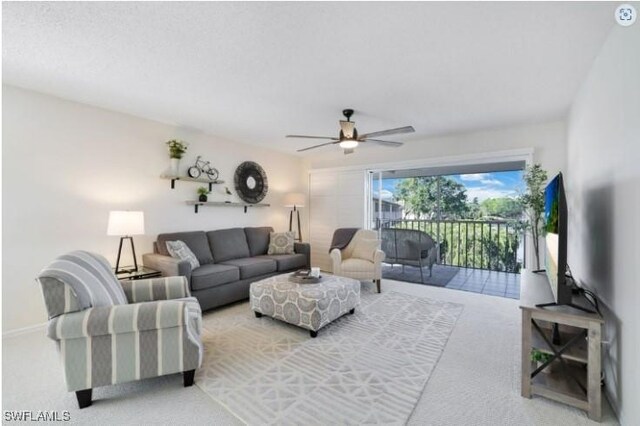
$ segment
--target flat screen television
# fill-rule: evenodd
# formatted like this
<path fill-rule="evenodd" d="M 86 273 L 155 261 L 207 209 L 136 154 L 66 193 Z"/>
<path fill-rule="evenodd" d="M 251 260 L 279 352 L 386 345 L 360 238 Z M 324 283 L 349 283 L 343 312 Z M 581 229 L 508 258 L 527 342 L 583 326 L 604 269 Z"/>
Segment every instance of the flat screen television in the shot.
<path fill-rule="evenodd" d="M 568 212 L 562 174 L 560 173 L 550 181 L 545 190 L 544 226 L 545 230 L 545 269 L 555 300 L 556 304 L 570 304 L 572 300 L 571 283 L 566 279 L 567 261 L 567 221 Z"/>

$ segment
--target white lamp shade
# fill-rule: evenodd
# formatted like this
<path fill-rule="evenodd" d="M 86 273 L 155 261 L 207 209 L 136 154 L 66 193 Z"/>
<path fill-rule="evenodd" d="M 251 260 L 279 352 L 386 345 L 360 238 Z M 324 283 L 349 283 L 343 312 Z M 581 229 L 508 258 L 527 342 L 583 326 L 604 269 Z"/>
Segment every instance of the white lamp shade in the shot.
<path fill-rule="evenodd" d="M 304 207 L 305 199 L 306 198 L 305 194 L 301 193 L 289 193 L 285 195 L 284 200 L 284 206 L 287 207 L 291 208 L 295 206 L 297 208 Z"/>
<path fill-rule="evenodd" d="M 107 235 L 114 236 L 128 236 L 144 234 L 144 215 L 142 211 L 111 211 L 109 215 Z"/>

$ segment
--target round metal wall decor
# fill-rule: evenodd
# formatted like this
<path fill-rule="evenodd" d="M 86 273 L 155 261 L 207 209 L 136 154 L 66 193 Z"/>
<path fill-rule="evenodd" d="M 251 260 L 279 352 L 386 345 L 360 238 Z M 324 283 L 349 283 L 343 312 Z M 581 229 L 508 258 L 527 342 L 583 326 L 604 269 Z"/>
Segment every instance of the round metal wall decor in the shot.
<path fill-rule="evenodd" d="M 266 173 L 260 165 L 254 162 L 248 161 L 239 165 L 235 171 L 234 180 L 235 188 L 240 198 L 248 203 L 259 203 L 266 196 L 268 189 L 268 183 Z"/>

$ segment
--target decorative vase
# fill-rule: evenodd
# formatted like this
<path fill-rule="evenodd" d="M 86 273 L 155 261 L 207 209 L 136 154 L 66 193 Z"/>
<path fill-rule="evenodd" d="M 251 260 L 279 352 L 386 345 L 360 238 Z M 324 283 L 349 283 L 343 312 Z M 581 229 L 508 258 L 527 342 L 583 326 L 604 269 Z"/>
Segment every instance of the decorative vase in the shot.
<path fill-rule="evenodd" d="M 180 159 L 178 158 L 171 158 L 170 161 L 170 171 L 172 176 L 179 176 L 179 169 Z"/>
<path fill-rule="evenodd" d="M 199 197 L 199 201 L 202 202 L 207 202 L 208 198 L 207 195 L 200 195 Z"/>

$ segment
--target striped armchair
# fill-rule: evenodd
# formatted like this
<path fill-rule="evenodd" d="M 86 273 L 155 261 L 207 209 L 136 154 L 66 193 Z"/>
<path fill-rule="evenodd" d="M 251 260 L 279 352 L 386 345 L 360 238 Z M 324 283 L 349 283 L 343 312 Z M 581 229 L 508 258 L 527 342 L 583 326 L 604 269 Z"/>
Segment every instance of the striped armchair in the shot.
<path fill-rule="evenodd" d="M 49 320 L 46 334 L 57 343 L 63 360 L 67 390 L 75 391 L 80 409 L 91 405 L 92 388 L 175 373 L 184 372 L 184 387 L 193 385 L 195 370 L 201 366 L 203 351 L 200 335 L 202 318 L 198 301 L 191 297 L 185 277 L 171 277 L 119 282 L 104 257 L 85 251 L 75 251 L 57 258 L 38 275 L 37 280 L 41 286 Z"/>

